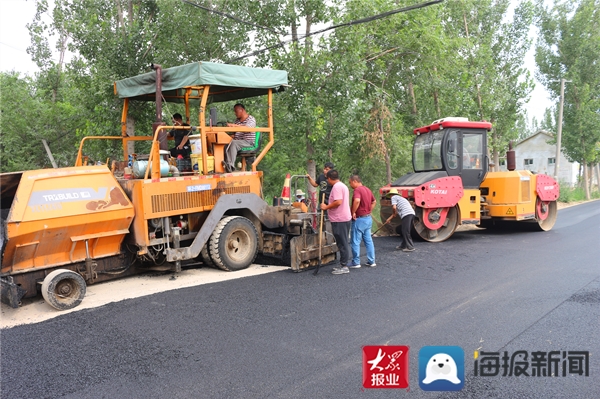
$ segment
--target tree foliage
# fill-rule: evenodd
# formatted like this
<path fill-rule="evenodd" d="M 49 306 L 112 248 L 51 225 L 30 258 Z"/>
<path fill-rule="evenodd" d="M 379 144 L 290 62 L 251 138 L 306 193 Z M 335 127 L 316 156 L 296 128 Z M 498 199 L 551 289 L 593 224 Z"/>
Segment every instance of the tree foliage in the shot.
<path fill-rule="evenodd" d="M 152 62 L 168 67 L 200 60 L 237 63 L 288 71 L 291 88 L 275 97 L 275 145 L 259 167 L 265 170 L 265 194 L 278 195 L 285 173 L 314 174 L 327 161 L 335 162 L 344 180 L 352 173 L 360 173 L 366 185 L 375 189 L 411 170 L 412 129 L 444 116 L 461 116 L 492 121 L 495 127 L 490 143 L 498 154 L 523 128 L 523 105 L 531 89 L 531 80 L 521 61 L 529 45 L 527 35 L 534 11 L 530 1 L 521 1 L 509 17 L 509 0 L 457 0 L 401 13 L 357 25 L 351 22 L 418 3 L 414 0 L 248 0 L 215 0 L 197 3 L 201 8 L 182 1 L 166 0 L 57 0 L 51 11 L 46 0 L 37 0 L 38 14 L 29 25 L 32 41 L 29 51 L 41 70 L 34 79 L 4 74 L 1 83 L 15 88 L 15 102 L 3 102 L 2 171 L 48 167 L 39 139 L 40 125 L 61 162 L 71 161 L 80 138 L 89 135 L 120 135 L 121 102 L 113 95 L 113 81 L 146 72 Z M 32 132 L 30 142 L 37 155 L 21 163 L 7 160 L 6 152 L 15 153 L 18 131 L 4 123 L 4 115 L 17 115 L 20 105 L 27 108 Z M 153 104 L 131 104 L 129 113 L 139 134 L 148 134 L 154 117 Z M 119 155 L 119 149 L 109 144 L 93 143 L 86 150 L 96 160 Z M 68 63 L 52 60 L 52 41 L 61 54 L 67 49 L 75 55 Z M 248 105 L 260 122 L 264 102 L 248 99 Z M 342 23 L 348 25 L 319 35 L 307 36 L 319 28 Z M 51 12 L 53 22 L 44 24 L 40 15 Z M 243 57 L 260 48 L 271 48 L 248 57 Z M 170 104 L 167 113 L 180 111 Z M 221 114 L 231 110 L 220 107 Z"/>
<path fill-rule="evenodd" d="M 588 188 L 587 166 L 600 163 L 600 153 L 598 144 L 600 140 L 600 56 L 600 0 L 575 0 L 566 2 L 555 2 L 552 7 L 546 7 L 543 2 L 538 2 L 538 16 L 537 23 L 540 33 L 536 49 L 536 60 L 539 70 L 539 78 L 551 93 L 558 97 L 560 93 L 560 79 L 569 80 L 565 87 L 562 138 L 561 149 L 569 160 L 583 164 L 585 188 Z"/>

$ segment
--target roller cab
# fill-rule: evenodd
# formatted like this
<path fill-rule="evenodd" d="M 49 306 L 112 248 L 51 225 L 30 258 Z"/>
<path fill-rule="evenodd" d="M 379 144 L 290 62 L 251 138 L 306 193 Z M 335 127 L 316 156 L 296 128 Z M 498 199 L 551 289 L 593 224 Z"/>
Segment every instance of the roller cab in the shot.
<path fill-rule="evenodd" d="M 414 173 L 404 175 L 391 184 L 380 189 L 381 201 L 381 219 L 386 220 L 392 213 L 391 202 L 386 195 L 392 187 L 410 201 L 415 210 L 414 229 L 418 235 L 426 241 L 437 242 L 447 240 L 461 224 L 472 224 L 491 228 L 497 221 L 535 221 L 543 231 L 551 229 L 556 219 L 556 203 L 559 193 L 558 183 L 547 175 L 534 175 L 528 171 L 488 172 L 487 133 L 493 128 L 489 122 L 473 122 L 466 119 L 453 117 L 439 120 L 429 125 L 414 129 L 413 162 Z M 389 231 L 396 232 L 401 222 L 397 216 L 390 224 Z"/>

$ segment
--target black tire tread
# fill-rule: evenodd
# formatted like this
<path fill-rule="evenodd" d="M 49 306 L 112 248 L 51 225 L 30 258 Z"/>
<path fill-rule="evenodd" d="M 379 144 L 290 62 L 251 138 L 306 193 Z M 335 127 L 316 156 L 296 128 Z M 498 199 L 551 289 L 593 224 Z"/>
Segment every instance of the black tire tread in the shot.
<path fill-rule="evenodd" d="M 223 231 L 225 228 L 231 221 L 239 218 L 247 220 L 254 232 L 254 236 L 258 239 L 258 234 L 253 224 L 247 219 L 241 216 L 228 216 L 221 219 L 215 228 L 209 240 L 208 251 L 215 266 L 226 271 L 232 271 L 239 270 L 238 268 L 234 268 L 226 264 L 226 262 L 219 250 L 219 245 Z M 258 246 L 257 244 L 255 252 L 252 257 L 252 261 L 255 259 L 258 252 Z"/>
<path fill-rule="evenodd" d="M 209 242 L 207 242 L 202 249 L 200 255 L 200 257 L 203 263 L 210 267 L 211 267 L 215 268 L 216 266 L 209 254 Z M 210 237 L 209 240 L 210 242 Z"/>

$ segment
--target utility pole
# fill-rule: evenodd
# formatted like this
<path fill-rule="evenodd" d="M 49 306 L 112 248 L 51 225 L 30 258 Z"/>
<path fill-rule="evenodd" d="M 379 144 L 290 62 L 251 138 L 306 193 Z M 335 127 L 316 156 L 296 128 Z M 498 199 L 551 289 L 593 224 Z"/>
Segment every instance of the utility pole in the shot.
<path fill-rule="evenodd" d="M 45 139 L 42 139 L 42 142 L 46 150 L 48 156 L 52 164 L 54 169 L 58 168 L 58 167 L 54 159 L 50 149 Z"/>
<path fill-rule="evenodd" d="M 556 144 L 555 169 L 554 177 L 557 182 L 559 181 L 558 176 L 559 166 L 559 162 L 561 154 L 561 146 L 562 124 L 563 115 L 564 95 L 564 88 L 565 82 L 572 82 L 565 80 L 563 77 L 561 80 L 560 99 L 558 120 Z"/>

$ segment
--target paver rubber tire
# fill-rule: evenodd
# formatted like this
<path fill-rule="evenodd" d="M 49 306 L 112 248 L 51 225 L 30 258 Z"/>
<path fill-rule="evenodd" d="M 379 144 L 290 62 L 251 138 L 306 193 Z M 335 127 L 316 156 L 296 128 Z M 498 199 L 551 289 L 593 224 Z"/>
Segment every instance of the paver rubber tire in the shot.
<path fill-rule="evenodd" d="M 202 249 L 200 254 L 200 258 L 201 260 L 206 266 L 215 268 L 216 267 L 210 256 L 208 249 L 209 245 L 208 241 Z"/>
<path fill-rule="evenodd" d="M 258 234 L 252 222 L 247 218 L 240 216 L 229 216 L 220 220 L 213 232 L 209 241 L 209 253 L 212 260 L 217 267 L 223 270 L 230 271 L 235 271 L 244 269 L 250 266 L 256 257 L 258 250 Z"/>
<path fill-rule="evenodd" d="M 81 275 L 70 270 L 64 269 L 57 269 L 46 276 L 42 285 L 42 295 L 45 301 L 51 306 L 59 310 L 66 310 L 71 309 L 79 305 L 82 301 L 86 292 L 86 285 L 85 281 Z"/>

